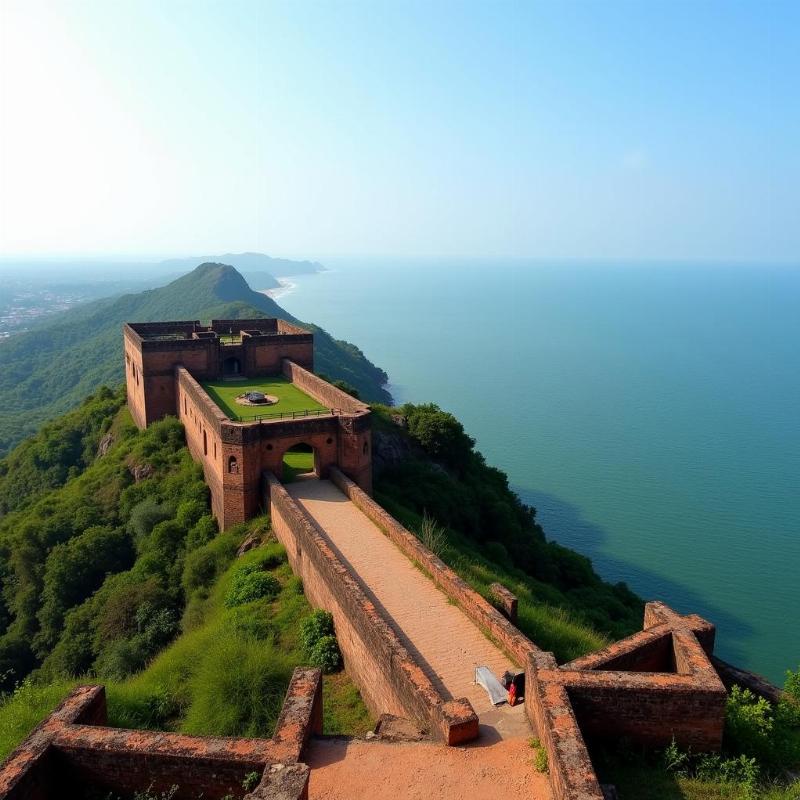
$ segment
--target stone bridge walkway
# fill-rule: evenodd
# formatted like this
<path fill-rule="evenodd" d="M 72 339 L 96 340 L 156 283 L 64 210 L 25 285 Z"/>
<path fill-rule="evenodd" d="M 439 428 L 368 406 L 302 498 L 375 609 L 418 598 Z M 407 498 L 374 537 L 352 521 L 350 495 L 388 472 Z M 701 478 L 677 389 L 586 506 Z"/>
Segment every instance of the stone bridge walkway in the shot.
<path fill-rule="evenodd" d="M 446 699 L 467 697 L 480 718 L 481 740 L 488 742 L 517 737 L 529 737 L 531 733 L 522 703 L 511 709 L 507 704 L 492 706 L 485 691 L 473 682 L 475 665 L 487 665 L 498 678 L 514 664 L 503 652 L 485 637 L 463 612 L 446 597 L 335 485 L 328 481 L 305 479 L 286 485 L 287 491 L 324 532 L 340 555 L 359 579 L 365 591 L 376 604 L 436 687 Z"/>

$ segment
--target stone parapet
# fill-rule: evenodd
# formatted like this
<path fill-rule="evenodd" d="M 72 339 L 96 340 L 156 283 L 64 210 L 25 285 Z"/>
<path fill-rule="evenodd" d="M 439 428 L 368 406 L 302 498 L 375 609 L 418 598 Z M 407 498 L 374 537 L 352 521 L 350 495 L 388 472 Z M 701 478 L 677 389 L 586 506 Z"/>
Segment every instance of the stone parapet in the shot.
<path fill-rule="evenodd" d="M 312 668 L 296 668 L 272 739 L 191 736 L 176 733 L 106 728 L 105 692 L 102 686 L 80 686 L 0 765 L 0 799 L 5 800 L 44 800 L 76 795 L 87 787 L 112 793 L 138 791 L 168 792 L 176 786 L 175 800 L 187 800 L 201 796 L 216 800 L 241 791 L 245 776 L 255 771 L 261 775 L 261 784 L 248 798 L 275 797 L 297 800 L 307 797 L 308 768 L 299 762 L 310 735 L 321 732 L 322 706 L 320 670 Z M 270 794 L 271 787 L 280 785 L 283 795 Z"/>

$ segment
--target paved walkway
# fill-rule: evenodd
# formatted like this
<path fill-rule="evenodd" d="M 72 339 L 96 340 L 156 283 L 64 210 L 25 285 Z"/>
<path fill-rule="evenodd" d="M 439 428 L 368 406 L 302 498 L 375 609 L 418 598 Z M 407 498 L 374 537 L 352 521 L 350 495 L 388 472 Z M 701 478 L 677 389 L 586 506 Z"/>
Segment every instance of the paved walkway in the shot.
<path fill-rule="evenodd" d="M 328 481 L 308 479 L 286 485 L 286 489 L 326 534 L 341 557 L 358 577 L 364 589 L 380 609 L 445 699 L 467 697 L 480 719 L 482 739 L 530 737 L 530 729 L 521 704 L 511 709 L 507 704 L 492 706 L 485 691 L 473 682 L 475 665 L 487 665 L 498 678 L 513 664 L 502 651 L 489 641 L 458 607 L 450 603 L 446 597 L 335 485 Z"/>

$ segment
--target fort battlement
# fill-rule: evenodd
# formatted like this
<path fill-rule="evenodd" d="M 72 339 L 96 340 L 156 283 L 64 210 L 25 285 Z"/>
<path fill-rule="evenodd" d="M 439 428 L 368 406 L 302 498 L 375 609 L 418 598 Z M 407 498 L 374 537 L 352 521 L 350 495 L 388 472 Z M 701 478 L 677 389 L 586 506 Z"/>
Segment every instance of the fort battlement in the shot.
<path fill-rule="evenodd" d="M 322 732 L 322 683 L 319 669 L 298 668 L 294 671 L 273 736 L 269 739 L 198 736 L 140 730 L 125 730 L 108 727 L 104 686 L 82 686 L 75 689 L 0 766 L 0 797 L 4 800 L 46 800 L 56 798 L 89 796 L 90 790 L 110 796 L 130 796 L 135 792 L 174 796 L 175 800 L 193 800 L 198 797 L 214 800 L 241 795 L 244 779 L 255 772 L 257 785 L 245 796 L 245 800 L 302 800 L 307 799 L 309 768 L 300 761 L 311 735 Z"/>

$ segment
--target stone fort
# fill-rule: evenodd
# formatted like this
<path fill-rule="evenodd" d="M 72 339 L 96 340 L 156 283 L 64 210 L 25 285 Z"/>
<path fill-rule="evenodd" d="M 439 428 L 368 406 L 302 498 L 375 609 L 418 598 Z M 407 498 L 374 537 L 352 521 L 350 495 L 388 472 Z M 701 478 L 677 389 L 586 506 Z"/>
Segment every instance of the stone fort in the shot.
<path fill-rule="evenodd" d="M 214 320 L 206 327 L 197 322 L 129 323 L 123 328 L 128 404 L 136 424 L 142 428 L 167 415 L 176 415 L 184 424 L 190 453 L 201 463 L 211 492 L 213 512 L 223 530 L 255 515 L 263 506 L 262 480 L 266 471 L 282 477 L 284 452 L 301 443 L 313 449 L 315 474 L 326 479 L 332 466 L 337 466 L 367 492 L 371 492 L 371 443 L 369 407 L 313 374 L 313 335 L 279 319 Z M 237 379 L 282 376 L 324 408 L 314 412 L 282 412 L 280 402 L 249 422 L 231 420 L 203 388 L 202 383 L 221 379 L 236 384 Z"/>
<path fill-rule="evenodd" d="M 563 665 L 516 628 L 517 599 L 508 588 L 494 583 L 483 597 L 372 498 L 370 408 L 313 374 L 313 336 L 278 319 L 126 324 L 124 328 L 125 362 L 129 408 L 140 428 L 169 414 L 184 422 L 189 450 L 205 471 L 215 515 L 223 529 L 265 509 L 311 604 L 331 611 L 346 669 L 378 723 L 372 738 L 336 744 L 323 738 L 321 677 L 318 669 L 296 668 L 272 738 L 228 738 L 109 728 L 103 686 L 80 686 L 0 765 L 0 800 L 44 800 L 59 797 L 131 796 L 135 791 L 174 792 L 174 800 L 241 798 L 243 777 L 256 773 L 257 783 L 243 796 L 249 800 L 300 800 L 317 797 L 404 798 L 409 785 L 389 786 L 378 764 L 410 762 L 418 798 L 430 783 L 430 796 L 447 797 L 450 775 L 465 779 L 475 800 L 601 800 L 617 796 L 597 779 L 591 755 L 594 744 L 619 741 L 661 748 L 673 741 L 696 752 L 720 750 L 728 688 L 737 683 L 774 702 L 780 690 L 714 656 L 715 626 L 695 614 L 681 615 L 659 601 L 646 604 L 641 632 Z M 239 420 L 236 411 L 212 398 L 211 392 L 247 379 L 291 388 L 302 407 L 281 411 L 281 402 Z M 494 705 L 475 680 L 475 665 L 486 665 L 499 677 L 506 669 L 525 677 L 521 703 Z M 284 483 L 284 454 L 299 443 L 313 449 L 312 475 Z M 547 776 L 534 773 L 529 741 L 536 736 L 548 758 Z"/>

